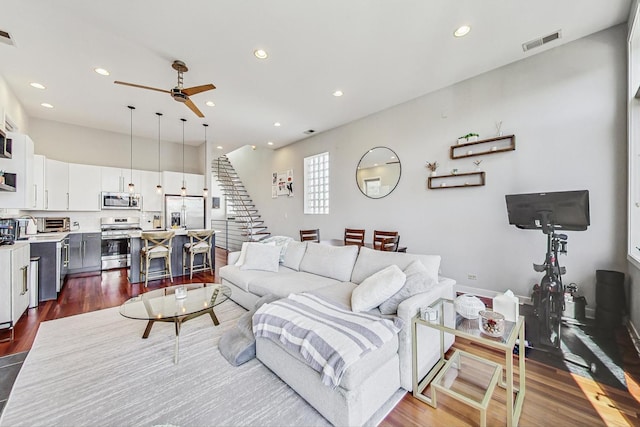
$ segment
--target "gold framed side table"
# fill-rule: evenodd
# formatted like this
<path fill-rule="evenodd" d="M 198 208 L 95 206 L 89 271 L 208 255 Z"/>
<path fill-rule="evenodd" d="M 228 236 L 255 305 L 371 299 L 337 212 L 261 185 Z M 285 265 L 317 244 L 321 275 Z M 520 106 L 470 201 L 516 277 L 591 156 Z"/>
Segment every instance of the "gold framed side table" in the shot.
<path fill-rule="evenodd" d="M 412 340 L 413 396 L 435 408 L 437 404 L 437 391 L 445 391 L 441 381 L 436 381 L 436 376 L 442 371 L 442 377 L 446 376 L 446 365 L 449 361 L 445 358 L 444 341 L 445 333 L 461 337 L 478 344 L 504 352 L 504 364 L 499 366 L 498 385 L 506 391 L 507 426 L 517 426 L 525 396 L 526 382 L 524 344 L 525 340 L 524 317 L 520 316 L 516 322 L 505 321 L 505 329 L 502 337 L 492 337 L 481 332 L 479 325 L 480 319 L 470 320 L 455 314 L 454 301 L 446 298 L 441 298 L 432 303 L 429 307 L 437 313 L 437 319 L 431 321 L 421 319 L 419 313 L 412 318 Z M 430 327 L 440 331 L 440 359 L 422 379 L 418 369 L 418 327 Z M 519 382 L 518 387 L 514 386 L 513 350 L 517 339 L 522 347 L 519 352 L 518 359 Z M 430 398 L 422 392 L 434 381 Z M 469 353 L 463 352 L 451 357 L 467 357 Z M 485 360 L 487 368 L 490 372 L 493 362 Z M 482 411 L 483 396 L 478 406 L 474 406 Z M 483 359 L 474 354 L 473 359 Z M 452 395 L 455 399 L 459 397 Z"/>

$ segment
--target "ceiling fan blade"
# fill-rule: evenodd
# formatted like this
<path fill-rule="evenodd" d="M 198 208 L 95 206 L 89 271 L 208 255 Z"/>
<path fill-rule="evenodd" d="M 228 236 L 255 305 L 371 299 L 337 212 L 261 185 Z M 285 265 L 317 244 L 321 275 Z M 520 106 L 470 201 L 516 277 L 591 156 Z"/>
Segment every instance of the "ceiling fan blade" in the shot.
<path fill-rule="evenodd" d="M 206 91 L 215 89 L 216 87 L 212 84 L 208 84 L 204 85 L 198 86 L 182 89 L 182 92 L 190 96 Z"/>
<path fill-rule="evenodd" d="M 203 118 L 204 116 L 203 114 L 195 105 L 189 98 L 188 100 L 183 103 L 194 112 L 198 117 Z"/>
<path fill-rule="evenodd" d="M 118 81 L 114 81 L 115 84 L 117 84 L 135 87 L 139 88 L 152 90 L 161 92 L 166 93 L 172 93 L 168 90 L 162 89 L 146 86 L 130 83 Z"/>

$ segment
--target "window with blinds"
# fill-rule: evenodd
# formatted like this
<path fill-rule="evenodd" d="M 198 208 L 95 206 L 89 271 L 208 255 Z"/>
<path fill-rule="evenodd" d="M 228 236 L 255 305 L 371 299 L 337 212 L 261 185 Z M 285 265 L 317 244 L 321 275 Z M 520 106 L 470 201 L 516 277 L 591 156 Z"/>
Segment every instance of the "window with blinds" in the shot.
<path fill-rule="evenodd" d="M 329 152 L 323 153 L 304 158 L 304 214 L 329 214 Z"/>

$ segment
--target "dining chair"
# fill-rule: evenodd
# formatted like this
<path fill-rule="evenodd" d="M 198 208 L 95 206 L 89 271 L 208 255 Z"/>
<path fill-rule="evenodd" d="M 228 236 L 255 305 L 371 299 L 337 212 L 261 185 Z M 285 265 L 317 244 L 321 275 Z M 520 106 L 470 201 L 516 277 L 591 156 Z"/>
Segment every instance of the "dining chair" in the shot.
<path fill-rule="evenodd" d="M 308 230 L 300 230 L 300 241 L 313 241 L 319 243 L 320 243 L 320 234 L 319 229 L 312 229 Z"/>
<path fill-rule="evenodd" d="M 373 248 L 376 250 L 387 251 L 394 251 L 394 252 L 398 250 L 399 242 L 400 237 L 397 231 L 384 231 L 374 230 Z"/>
<path fill-rule="evenodd" d="M 173 231 L 162 231 L 160 232 L 141 232 L 141 239 L 144 244 L 140 251 L 140 275 L 145 275 L 144 286 L 147 287 L 148 279 L 157 279 L 169 277 L 171 282 L 173 282 L 171 263 L 172 246 L 172 242 L 175 232 Z M 151 260 L 156 258 L 164 258 L 164 269 L 157 271 L 149 272 Z"/>
<path fill-rule="evenodd" d="M 345 228 L 344 237 L 344 245 L 352 245 L 365 246 L 364 238 L 365 240 L 365 229 L 353 229 Z"/>

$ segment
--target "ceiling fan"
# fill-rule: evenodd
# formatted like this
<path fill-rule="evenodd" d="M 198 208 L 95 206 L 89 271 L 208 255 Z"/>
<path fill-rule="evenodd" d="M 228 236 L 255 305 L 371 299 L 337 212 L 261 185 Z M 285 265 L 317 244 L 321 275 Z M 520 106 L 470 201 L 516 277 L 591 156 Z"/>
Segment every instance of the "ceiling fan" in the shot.
<path fill-rule="evenodd" d="M 216 88 L 213 84 L 209 84 L 187 88 L 183 88 L 183 73 L 187 72 L 188 68 L 184 62 L 175 59 L 171 67 L 178 72 L 177 86 L 169 90 L 162 89 L 136 84 L 119 81 L 114 81 L 115 84 L 125 85 L 145 89 L 153 90 L 170 94 L 173 99 L 183 103 L 199 117 L 204 117 L 204 115 L 190 99 L 190 96 Z"/>

